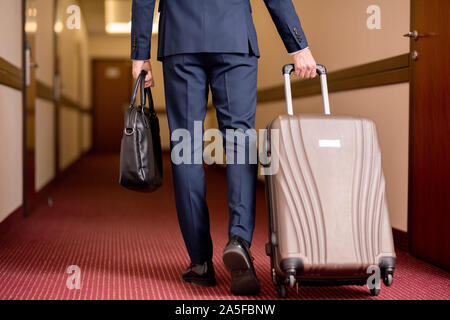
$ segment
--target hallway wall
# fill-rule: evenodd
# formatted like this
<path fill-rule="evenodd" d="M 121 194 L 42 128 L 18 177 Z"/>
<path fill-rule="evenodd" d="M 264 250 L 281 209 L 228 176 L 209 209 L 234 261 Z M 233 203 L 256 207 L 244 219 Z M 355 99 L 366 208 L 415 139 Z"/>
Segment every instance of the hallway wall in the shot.
<path fill-rule="evenodd" d="M 35 121 L 35 147 L 36 145 L 35 154 L 35 190 L 38 191 L 47 185 L 55 176 L 55 127 L 54 125 L 55 107 L 54 103 L 48 101 L 40 98 L 36 98 Z"/>
<path fill-rule="evenodd" d="M 80 29 L 69 29 L 64 27 L 62 32 L 58 33 L 58 42 L 57 47 L 61 87 L 61 94 L 67 97 L 70 101 L 62 101 L 59 117 L 59 129 L 61 138 L 59 152 L 60 164 L 60 169 L 64 170 L 77 160 L 82 155 L 83 151 L 89 150 L 92 145 L 92 130 L 91 115 L 87 113 L 83 113 L 72 106 L 76 105 L 85 110 L 91 109 L 91 88 L 92 84 L 90 74 L 90 62 L 88 54 L 88 37 L 87 30 L 83 16 L 81 15 L 82 20 Z M 67 0 L 58 0 L 57 20 L 65 25 L 67 16 L 66 9 L 70 4 L 79 4 L 79 1 Z"/>
<path fill-rule="evenodd" d="M 85 109 L 90 107 L 89 93 L 91 89 L 89 74 L 89 62 L 87 54 L 87 36 L 86 27 L 82 19 L 80 30 L 67 28 L 66 22 L 69 15 L 66 11 L 71 4 L 78 4 L 78 1 L 60 0 L 57 3 L 56 20 L 62 27 L 57 36 L 57 55 L 59 62 L 60 86 L 59 90 L 62 101 L 59 106 L 58 128 L 55 128 L 53 120 L 57 111 L 54 102 L 40 98 L 36 98 L 36 146 L 35 171 L 36 175 L 35 186 L 36 192 L 41 189 L 55 177 L 55 135 L 58 131 L 60 137 L 59 154 L 59 169 L 64 170 L 79 158 L 83 152 L 88 151 L 92 144 L 90 115 L 75 109 L 79 106 Z M 36 59 L 38 66 L 36 70 L 36 79 L 47 86 L 53 91 L 54 84 L 55 63 L 54 42 L 54 2 L 47 0 L 36 0 L 36 6 L 37 10 Z"/>
<path fill-rule="evenodd" d="M 409 52 L 409 40 L 401 36 L 410 29 L 410 0 L 341 0 L 337 1 L 329 0 L 293 0 L 311 49 L 318 63 L 325 64 L 329 72 L 387 58 Z M 291 58 L 287 53 L 268 12 L 263 1 L 255 0 L 250 0 L 253 8 L 253 16 L 258 35 L 258 42 L 261 54 L 259 66 L 259 89 L 281 83 L 281 66 L 286 63 L 291 63 Z M 381 8 L 381 29 L 369 30 L 367 26 L 367 20 L 370 15 L 366 12 L 368 7 L 375 4 Z"/>
<path fill-rule="evenodd" d="M 20 90 L 16 89 L 0 84 L 0 184 L 0 222 L 4 220 L 10 213 L 18 208 L 22 203 L 22 95 Z M 8 30 L 8 32 L 0 32 L 0 59 L 3 59 L 12 64 L 17 68 L 21 68 L 22 62 L 22 26 L 21 1 L 0 0 L 0 30 Z"/>
<path fill-rule="evenodd" d="M 67 30 L 65 21 L 69 15 L 66 11 L 69 5 L 78 4 L 78 1 L 58 0 L 58 21 L 64 26 L 58 37 L 58 47 L 61 79 L 60 102 L 58 110 L 53 100 L 54 76 L 54 23 L 53 19 L 54 11 L 53 1 L 45 0 L 35 0 L 37 29 L 34 37 L 36 45 L 35 52 L 37 91 L 36 104 L 34 114 L 36 121 L 34 128 L 30 127 L 34 131 L 35 161 L 35 190 L 39 191 L 55 178 L 55 135 L 58 129 L 60 137 L 60 169 L 66 169 L 86 151 L 90 150 L 92 142 L 91 114 L 85 111 L 90 105 L 90 78 L 86 27 L 82 21 L 81 29 Z M 5 67 L 6 76 L 4 84 L 0 84 L 0 155 L 0 177 L 0 222 L 10 214 L 22 205 L 23 179 L 22 148 L 23 117 L 22 110 L 21 75 L 22 63 L 22 10 L 20 1 L 0 0 L 0 39 L 0 69 Z M 59 117 L 58 128 L 54 127 L 54 116 L 59 109 Z"/>

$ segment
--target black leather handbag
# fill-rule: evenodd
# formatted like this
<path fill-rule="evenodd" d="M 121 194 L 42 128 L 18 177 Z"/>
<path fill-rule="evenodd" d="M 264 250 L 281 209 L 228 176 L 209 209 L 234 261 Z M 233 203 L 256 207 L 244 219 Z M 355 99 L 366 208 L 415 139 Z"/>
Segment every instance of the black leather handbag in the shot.
<path fill-rule="evenodd" d="M 137 191 L 146 192 L 150 192 L 154 191 L 162 185 L 163 174 L 162 161 L 162 156 L 159 121 L 154 109 L 154 104 L 150 89 L 144 87 L 146 72 L 142 71 L 136 82 L 133 92 L 130 106 L 125 113 L 125 126 L 121 142 L 120 161 L 120 177 L 119 181 L 122 186 Z M 134 106 L 139 87 L 140 89 L 140 106 Z M 146 107 L 146 100 L 147 96 L 149 101 L 149 108 Z"/>

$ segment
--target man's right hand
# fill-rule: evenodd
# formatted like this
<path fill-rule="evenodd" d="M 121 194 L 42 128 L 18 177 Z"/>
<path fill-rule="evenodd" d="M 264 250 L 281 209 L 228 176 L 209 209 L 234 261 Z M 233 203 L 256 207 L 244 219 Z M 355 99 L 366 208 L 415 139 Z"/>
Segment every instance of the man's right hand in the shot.
<path fill-rule="evenodd" d="M 154 87 L 154 81 L 152 76 L 152 72 L 151 65 L 149 60 L 133 60 L 132 63 L 132 72 L 134 79 L 137 79 L 141 72 L 143 70 L 147 71 L 147 74 L 145 78 L 145 87 Z"/>

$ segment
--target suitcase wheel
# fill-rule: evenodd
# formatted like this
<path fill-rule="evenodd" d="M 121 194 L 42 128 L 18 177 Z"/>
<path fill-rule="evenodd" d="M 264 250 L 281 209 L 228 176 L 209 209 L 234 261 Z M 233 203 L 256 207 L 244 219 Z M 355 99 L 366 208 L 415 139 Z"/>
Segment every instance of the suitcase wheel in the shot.
<path fill-rule="evenodd" d="M 290 275 L 289 278 L 289 285 L 292 289 L 294 287 L 296 283 L 296 279 L 294 275 Z"/>
<path fill-rule="evenodd" d="M 378 296 L 380 292 L 380 288 L 373 288 L 369 290 L 371 291 L 370 292 L 371 296 Z"/>
<path fill-rule="evenodd" d="M 277 287 L 277 292 L 279 297 L 284 299 L 285 298 L 287 297 L 287 289 L 286 285 L 282 284 L 278 284 Z"/>
<path fill-rule="evenodd" d="M 287 297 L 288 291 L 288 285 L 286 281 L 286 279 L 280 277 L 274 273 L 275 275 L 275 280 L 276 282 L 274 284 L 276 290 L 279 297 L 284 299 L 285 298 Z"/>
<path fill-rule="evenodd" d="M 270 257 L 272 256 L 272 246 L 270 242 L 266 243 L 265 247 L 266 255 Z"/>
<path fill-rule="evenodd" d="M 383 284 L 384 282 L 385 286 L 389 286 L 388 287 L 392 285 L 393 283 L 393 273 L 386 273 L 383 277 Z"/>

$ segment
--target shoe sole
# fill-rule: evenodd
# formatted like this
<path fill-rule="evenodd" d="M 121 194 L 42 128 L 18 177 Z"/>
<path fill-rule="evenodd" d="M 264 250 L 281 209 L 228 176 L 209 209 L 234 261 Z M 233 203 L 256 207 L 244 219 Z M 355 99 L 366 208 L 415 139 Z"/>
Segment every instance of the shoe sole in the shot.
<path fill-rule="evenodd" d="M 240 249 L 229 249 L 224 252 L 223 257 L 223 261 L 226 267 L 231 273 L 231 292 L 235 295 L 255 295 L 259 294 L 260 290 L 260 284 L 247 259 Z"/>
<path fill-rule="evenodd" d="M 197 286 L 204 287 L 209 287 L 217 285 L 215 280 L 202 280 L 190 278 L 184 279 L 186 278 L 181 278 L 182 281 L 186 283 L 190 283 Z"/>
<path fill-rule="evenodd" d="M 224 252 L 223 257 L 223 261 L 228 271 L 250 269 L 251 267 L 248 261 L 248 260 L 242 252 L 242 249 L 236 248 L 232 248 L 234 249 L 228 249 Z"/>

